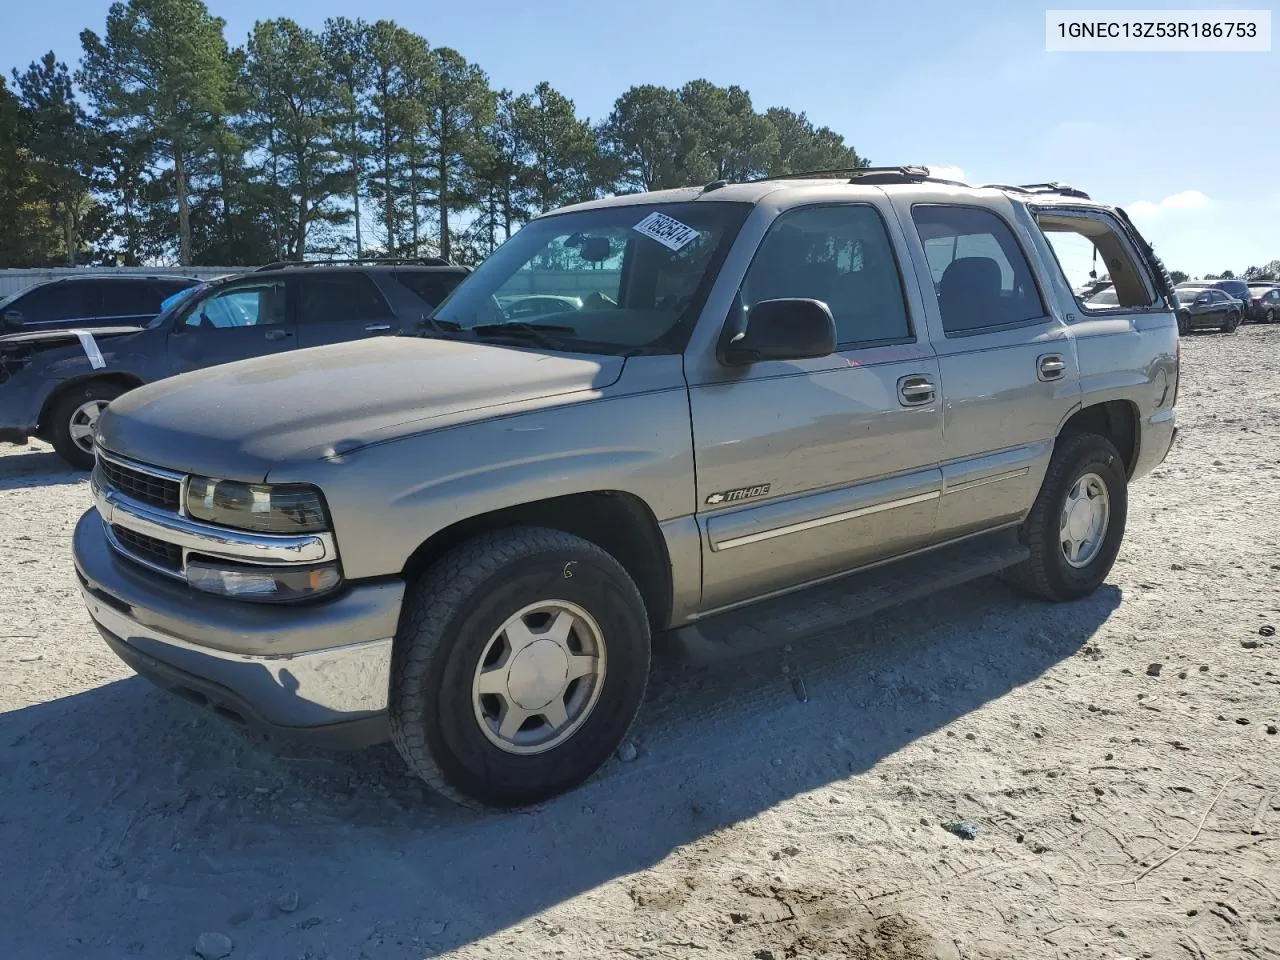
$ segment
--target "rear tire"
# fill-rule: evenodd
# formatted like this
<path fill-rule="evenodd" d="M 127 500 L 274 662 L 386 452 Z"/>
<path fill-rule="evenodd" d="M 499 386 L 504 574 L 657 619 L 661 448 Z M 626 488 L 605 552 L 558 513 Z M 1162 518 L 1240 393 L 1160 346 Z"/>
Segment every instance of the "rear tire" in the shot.
<path fill-rule="evenodd" d="M 537 803 L 578 786 L 599 769 L 623 741 L 638 712 L 647 683 L 651 657 L 648 615 L 639 591 L 622 565 L 595 544 L 559 531 L 530 527 L 488 533 L 459 546 L 428 569 L 406 596 L 391 665 L 390 720 L 393 742 L 411 769 L 437 791 L 463 806 L 511 808 Z"/>
<path fill-rule="evenodd" d="M 1031 558 L 1011 569 L 1007 578 L 1026 593 L 1052 601 L 1068 601 L 1087 596 L 1099 587 L 1110 572 L 1122 542 L 1127 516 L 1127 476 L 1119 453 L 1109 439 L 1093 433 L 1069 433 L 1059 437 L 1035 504 L 1019 532 L 1020 540 L 1031 549 Z"/>
<path fill-rule="evenodd" d="M 47 433 L 51 444 L 62 459 L 75 469 L 88 470 L 94 466 L 93 437 L 98 417 L 109 402 L 128 391 L 128 387 L 108 381 L 89 381 L 66 390 L 49 408 Z"/>
<path fill-rule="evenodd" d="M 1221 330 L 1226 333 L 1234 333 L 1240 325 L 1241 319 L 1239 314 L 1230 314 Z"/>

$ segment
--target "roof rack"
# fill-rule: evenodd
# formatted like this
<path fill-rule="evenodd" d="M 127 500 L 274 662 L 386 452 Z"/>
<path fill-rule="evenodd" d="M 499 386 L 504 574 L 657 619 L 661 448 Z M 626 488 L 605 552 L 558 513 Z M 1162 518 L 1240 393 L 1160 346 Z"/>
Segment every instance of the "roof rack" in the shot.
<path fill-rule="evenodd" d="M 932 176 L 928 167 L 921 165 L 899 165 L 897 166 L 870 166 L 828 169 L 789 173 L 760 178 L 749 182 L 764 182 L 789 179 L 830 178 L 848 178 L 848 183 L 871 184 L 920 183 L 927 182 L 962 186 L 969 186 L 963 182 Z"/>
<path fill-rule="evenodd" d="M 987 184 L 983 187 L 1029 194 L 1041 194 L 1058 195 L 1088 200 L 1092 198 L 1084 191 L 1069 185 L 1054 182 L 1021 185 Z"/>
<path fill-rule="evenodd" d="M 364 257 L 324 260 L 302 261 L 278 261 L 256 268 L 254 272 L 260 272 L 295 267 L 324 267 L 340 265 L 356 265 L 363 264 L 389 266 L 421 266 L 438 267 L 457 266 L 446 258 L 438 257 L 398 258 L 372 258 Z"/>

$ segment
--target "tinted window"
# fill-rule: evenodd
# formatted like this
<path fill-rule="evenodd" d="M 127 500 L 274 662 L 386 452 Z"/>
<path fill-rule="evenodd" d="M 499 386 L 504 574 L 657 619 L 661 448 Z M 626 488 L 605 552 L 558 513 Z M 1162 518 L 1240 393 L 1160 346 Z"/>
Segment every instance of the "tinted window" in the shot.
<path fill-rule="evenodd" d="M 186 326 L 219 329 L 253 326 L 279 325 L 286 322 L 286 289 L 283 281 L 254 282 L 221 288 L 218 293 L 195 305 L 184 321 Z"/>
<path fill-rule="evenodd" d="M 25 322 L 48 322 L 78 319 L 97 314 L 100 303 L 98 284 L 77 282 L 55 284 L 34 290 L 6 305 L 7 309 L 21 311 Z"/>
<path fill-rule="evenodd" d="M 400 272 L 395 275 L 398 282 L 412 290 L 416 294 L 430 307 L 438 306 L 461 282 L 465 275 L 453 273 Z"/>
<path fill-rule="evenodd" d="M 944 329 L 948 333 L 961 333 L 1016 324 L 1047 316 L 1029 264 L 1009 227 L 995 213 L 975 207 L 916 205 L 911 212 L 923 243 L 937 293 Z"/>
<path fill-rule="evenodd" d="M 152 316 L 159 312 L 161 297 L 147 281 L 132 281 L 116 280 L 102 283 L 103 297 L 102 315 L 107 317 Z"/>
<path fill-rule="evenodd" d="M 301 323 L 317 323 L 351 321 L 392 317 L 391 311 L 374 283 L 362 273 L 351 272 L 342 274 L 308 275 L 299 278 L 301 310 L 299 315 Z"/>
<path fill-rule="evenodd" d="M 911 335 L 898 267 L 880 215 L 868 205 L 800 208 L 781 215 L 769 229 L 743 283 L 741 294 L 750 318 L 750 309 L 761 301 L 783 298 L 811 298 L 826 302 L 835 320 L 838 344 L 847 345 L 910 339 Z"/>

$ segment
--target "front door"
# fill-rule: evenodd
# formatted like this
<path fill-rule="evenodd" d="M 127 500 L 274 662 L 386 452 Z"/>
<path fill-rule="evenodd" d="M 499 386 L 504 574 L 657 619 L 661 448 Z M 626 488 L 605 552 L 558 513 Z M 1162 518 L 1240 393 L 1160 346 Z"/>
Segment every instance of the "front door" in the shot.
<path fill-rule="evenodd" d="M 169 335 L 168 348 L 171 372 L 176 374 L 243 359 L 287 351 L 296 348 L 295 328 L 289 318 L 286 281 L 281 278 L 258 280 L 247 278 L 217 287 L 213 294 L 189 305 L 179 314 Z"/>
<path fill-rule="evenodd" d="M 745 369 L 694 365 L 689 375 L 699 521 L 704 549 L 703 609 L 716 608 L 805 583 L 924 545 L 933 537 L 940 486 L 941 402 L 937 361 L 922 330 L 916 326 L 883 210 L 873 203 L 840 203 L 795 208 L 780 215 L 770 227 L 742 283 L 739 299 L 749 321 L 751 306 L 765 300 L 790 297 L 815 298 L 828 304 L 837 323 L 837 352 L 829 357 L 808 361 L 759 363 Z"/>

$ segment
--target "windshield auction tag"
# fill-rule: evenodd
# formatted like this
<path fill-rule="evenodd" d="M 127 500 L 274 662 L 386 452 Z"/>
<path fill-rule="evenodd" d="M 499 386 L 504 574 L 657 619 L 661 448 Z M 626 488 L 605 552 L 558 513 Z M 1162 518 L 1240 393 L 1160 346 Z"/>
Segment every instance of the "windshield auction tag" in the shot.
<path fill-rule="evenodd" d="M 654 212 L 635 225 L 633 229 L 674 251 L 678 251 L 699 237 L 698 231 L 665 214 Z"/>
<path fill-rule="evenodd" d="M 92 334 L 87 331 L 74 331 L 79 340 L 92 369 L 100 369 L 106 366 L 105 360 Z"/>

